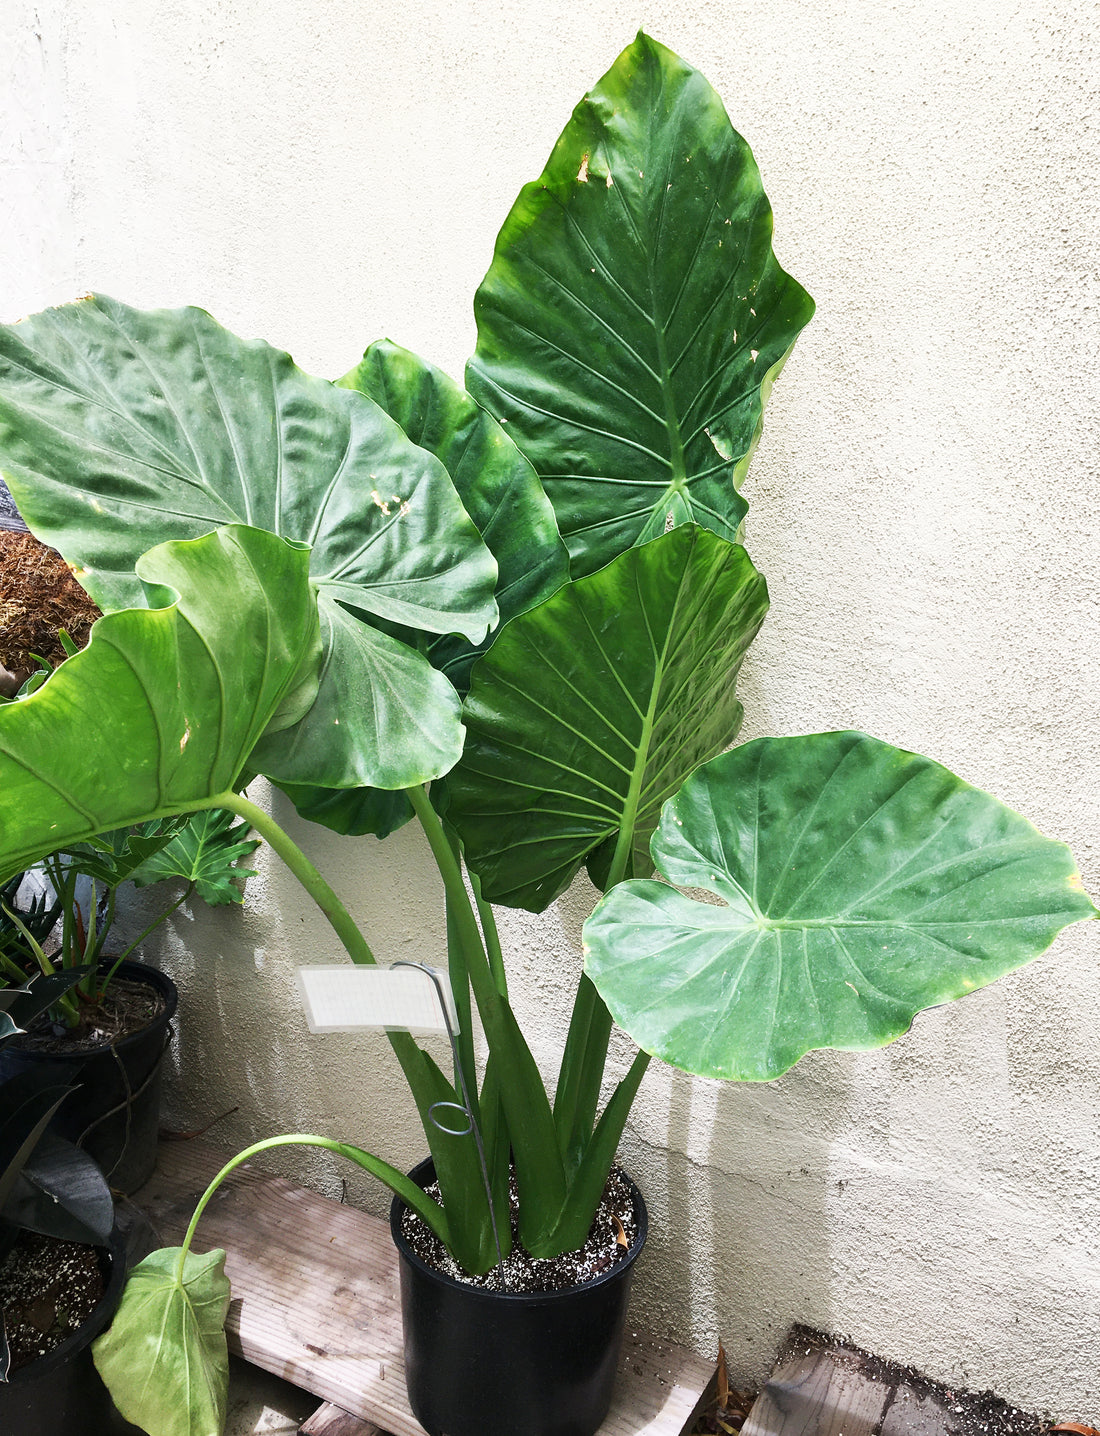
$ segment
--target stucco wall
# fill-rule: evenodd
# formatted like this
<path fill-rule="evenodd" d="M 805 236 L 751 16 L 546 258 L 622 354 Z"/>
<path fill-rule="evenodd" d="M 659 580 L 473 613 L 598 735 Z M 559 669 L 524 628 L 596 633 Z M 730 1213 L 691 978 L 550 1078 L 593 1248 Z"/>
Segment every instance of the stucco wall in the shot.
<path fill-rule="evenodd" d="M 475 341 L 470 302 L 514 193 L 537 173 L 574 104 L 641 24 L 708 74 L 756 152 L 775 211 L 778 256 L 818 300 L 818 313 L 777 386 L 750 484 L 749 550 L 770 581 L 774 609 L 745 669 L 746 736 L 854 726 L 938 758 L 1073 845 L 1090 891 L 1100 893 L 1098 258 L 1100 158 L 1096 11 L 1046 0 L 919 1 L 764 0 L 757 6 L 498 0 L 361 4 L 361 0 L 131 0 L 127 5 L 15 0 L 0 8 L 0 318 L 94 287 L 139 305 L 201 304 L 242 335 L 263 335 L 321 374 L 343 373 L 369 341 L 385 334 L 458 374 Z M 1100 1132 L 1098 927 L 1078 927 L 1032 967 L 952 1008 L 925 1014 L 902 1042 L 875 1055 L 812 1054 L 781 1082 L 737 1089 L 652 1070 L 623 1147 L 649 1196 L 655 1231 L 636 1295 L 639 1318 L 711 1352 L 721 1334 L 737 1378 L 761 1378 L 790 1319 L 820 1324 L 942 1377 L 1081 1420 L 1100 1422 Z M 219 1129 L 227 1143 L 302 1127 L 359 1140 L 400 1164 L 420 1154 L 414 1116 L 381 1040 L 309 1039 L 292 997 L 293 963 L 336 951 L 279 869 L 263 860 L 243 913 L 186 912 L 171 926 L 160 957 L 184 988 L 172 1115 L 185 1126 L 240 1104 Z M 289 824 L 346 898 L 384 958 L 441 951 L 438 884 L 414 835 L 351 843 Z M 588 891 L 576 891 L 541 920 L 505 916 L 516 1004 L 548 1066 L 563 1030 Z M 303 1157 L 294 1168 L 381 1211 L 385 1198 L 364 1180 Z"/>

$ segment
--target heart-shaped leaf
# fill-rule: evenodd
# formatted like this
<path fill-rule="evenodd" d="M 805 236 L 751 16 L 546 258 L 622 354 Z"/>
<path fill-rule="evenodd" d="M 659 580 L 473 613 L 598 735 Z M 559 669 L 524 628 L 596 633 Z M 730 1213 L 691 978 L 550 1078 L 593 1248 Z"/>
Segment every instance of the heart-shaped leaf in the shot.
<path fill-rule="evenodd" d="M 0 708 L 0 873 L 22 870 L 45 854 L 109 830 L 211 805 L 232 789 L 257 741 L 271 723 L 297 716 L 315 688 L 319 653 L 317 607 L 308 577 L 308 552 L 269 533 L 233 525 L 196 540 L 162 545 L 139 560 L 138 570 L 160 608 L 122 611 L 98 620 L 87 648 L 62 664 L 40 690 L 26 699 Z"/>
<path fill-rule="evenodd" d="M 670 884 L 712 892 L 725 905 L 711 906 L 658 881 L 628 881 L 606 894 L 584 926 L 585 968 L 617 1021 L 642 1048 L 691 1073 L 741 1080 L 768 1080 L 781 1074 L 812 1048 L 868 1049 L 884 1045 L 906 1031 L 917 1012 L 978 989 L 1042 953 L 1064 926 L 1097 915 L 1066 846 L 1041 836 L 1027 820 L 935 763 L 857 732 L 755 740 L 706 764 L 666 806 L 652 844 L 654 863 Z"/>
<path fill-rule="evenodd" d="M 202 1255 L 188 1254 L 179 1273 L 180 1247 L 157 1250 L 136 1266 L 129 1275 L 120 1305 L 109 1330 L 92 1344 L 94 1363 L 122 1416 L 152 1436 L 223 1436 L 228 1389 L 228 1353 L 224 1327 L 230 1299 L 230 1284 L 224 1273 L 225 1252 L 219 1249 Z"/>
<path fill-rule="evenodd" d="M 411 443 L 394 421 L 364 395 L 302 372 L 285 353 L 232 335 L 201 310 L 139 311 L 104 297 L 90 296 L 0 330 L 0 467 L 34 532 L 80 566 L 77 575 L 104 609 L 145 601 L 132 569 L 139 554 L 167 539 L 193 537 L 226 523 L 250 524 L 311 545 L 310 576 L 326 598 L 378 621 L 479 641 L 496 618 L 496 567 L 438 458 Z M 284 751 L 272 756 L 272 776 L 343 787 L 365 745 L 385 750 L 392 735 L 377 730 L 372 667 L 359 673 L 356 687 L 367 695 L 333 720 L 331 692 L 310 712 L 298 750 L 316 754 L 317 769 L 303 775 L 300 760 L 290 773 Z M 413 764 L 417 773 L 437 777 L 430 759 L 460 742 L 454 700 L 447 704 L 424 659 L 410 652 L 404 661 L 418 691 L 434 694 L 433 719 L 449 707 L 449 726 Z M 354 620 L 343 610 L 325 625 L 325 641 L 345 638 Z M 327 671 L 347 656 L 329 649 Z M 385 772 L 367 780 L 387 787 Z"/>
<path fill-rule="evenodd" d="M 697 765 L 729 744 L 741 724 L 742 708 L 734 692 L 741 661 L 767 610 L 767 588 L 743 549 L 696 525 L 686 525 L 624 554 L 599 572 L 566 586 L 537 608 L 511 621 L 476 666 L 464 713 L 468 734 L 463 758 L 448 779 L 449 818 L 462 836 L 468 861 L 489 900 L 539 911 L 564 890 L 590 853 L 625 833 L 619 867 L 649 873 L 648 842 L 663 803 Z"/>
<path fill-rule="evenodd" d="M 498 418 L 535 467 L 554 506 L 577 576 L 592 571 L 631 544 L 657 536 L 670 524 L 692 519 L 733 540 L 747 506 L 737 491 L 756 445 L 770 388 L 813 309 L 812 299 L 777 263 L 771 249 L 772 214 L 748 145 L 733 129 L 720 100 L 703 76 L 642 33 L 575 110 L 538 181 L 525 186 L 500 233 L 491 267 L 475 299 L 479 343 L 465 376 L 468 390 Z"/>

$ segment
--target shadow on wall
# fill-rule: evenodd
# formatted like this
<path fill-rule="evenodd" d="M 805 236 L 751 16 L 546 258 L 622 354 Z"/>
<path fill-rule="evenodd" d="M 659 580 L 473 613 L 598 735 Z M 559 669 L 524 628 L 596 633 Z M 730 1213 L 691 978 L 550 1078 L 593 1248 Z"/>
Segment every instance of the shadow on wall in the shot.
<path fill-rule="evenodd" d="M 1022 972 L 959 1003 L 923 1014 L 899 1043 L 869 1053 L 813 1051 L 780 1080 L 763 1085 L 735 1085 L 697 1079 L 653 1064 L 622 1148 L 625 1164 L 640 1175 L 651 1214 L 650 1248 L 638 1271 L 638 1318 L 709 1355 L 722 1337 L 734 1382 L 760 1383 L 770 1371 L 776 1348 L 794 1320 L 841 1335 L 953 1385 L 993 1390 L 1031 1410 L 1050 1403 L 1048 1393 L 1095 1370 L 1095 1203 L 1071 1179 L 1072 1153 L 1055 1160 L 1027 1123 L 1032 1104 L 1048 1111 L 1047 1069 L 1024 1070 L 1013 1034 L 1019 1024 L 1042 1031 L 1043 1013 L 1028 997 L 1034 975 Z"/>
<path fill-rule="evenodd" d="M 649 1253 L 639 1274 L 638 1303 L 650 1327 L 677 1336 L 705 1355 L 715 1353 L 719 1336 L 726 1349 L 733 1380 L 760 1382 L 770 1370 L 776 1348 L 793 1320 L 828 1326 L 831 1313 L 831 1253 L 827 1207 L 833 1137 L 854 1119 L 858 1091 L 834 1053 L 817 1053 L 779 1082 L 751 1087 L 693 1078 L 665 1067 L 651 1067 L 621 1152 L 627 1166 L 642 1173 L 651 1217 Z"/>
<path fill-rule="evenodd" d="M 723 1341 L 734 1380 L 761 1382 L 771 1369 L 774 1352 L 792 1321 L 828 1326 L 833 1312 L 830 1204 L 846 1177 L 836 1174 L 835 1146 L 860 1141 L 872 1153 L 887 1141 L 883 1084 L 859 1064 L 882 1065 L 883 1054 L 812 1052 L 779 1081 L 762 1084 L 738 1084 L 690 1077 L 655 1060 L 648 1070 L 621 1145 L 622 1162 L 639 1180 L 650 1211 L 649 1246 L 636 1271 L 634 1309 L 638 1322 L 709 1357 Z M 582 925 L 595 898 L 595 890 L 580 882 L 556 905 L 566 943 L 579 955 Z M 625 1073 L 636 1049 L 622 1033 L 613 1037 L 608 1074 L 613 1081 Z"/>

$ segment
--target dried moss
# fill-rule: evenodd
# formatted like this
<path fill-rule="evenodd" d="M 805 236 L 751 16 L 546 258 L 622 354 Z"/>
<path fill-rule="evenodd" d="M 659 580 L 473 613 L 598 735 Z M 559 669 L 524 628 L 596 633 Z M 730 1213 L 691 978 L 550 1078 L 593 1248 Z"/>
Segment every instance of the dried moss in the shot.
<path fill-rule="evenodd" d="M 0 664 L 22 679 L 36 666 L 33 655 L 39 655 L 54 666 L 66 657 L 57 632 L 63 627 L 79 647 L 86 645 L 91 625 L 101 612 L 73 577 L 62 557 L 28 533 L 0 530 Z"/>

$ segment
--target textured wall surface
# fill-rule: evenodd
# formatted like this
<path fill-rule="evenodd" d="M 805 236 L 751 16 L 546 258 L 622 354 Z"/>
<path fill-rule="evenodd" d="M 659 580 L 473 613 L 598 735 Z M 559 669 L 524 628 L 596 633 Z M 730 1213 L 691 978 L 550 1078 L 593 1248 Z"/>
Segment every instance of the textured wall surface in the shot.
<path fill-rule="evenodd" d="M 746 736 L 856 726 L 939 759 L 1072 844 L 1091 893 L 1100 893 L 1100 495 L 1098 31 L 1095 10 L 1051 1 L 764 0 L 750 12 L 731 4 L 414 0 L 132 0 L 128 5 L 11 0 L 0 11 L 0 318 L 96 288 L 138 305 L 201 304 L 242 335 L 263 335 L 321 374 L 338 375 L 383 334 L 458 374 L 475 340 L 470 302 L 512 198 L 539 170 L 571 108 L 641 24 L 708 74 L 756 152 L 775 211 L 777 254 L 818 300 L 818 313 L 777 386 L 750 484 L 749 549 L 770 583 L 774 608 L 745 669 Z M 926 1013 L 897 1045 L 872 1055 L 815 1053 L 770 1086 L 734 1088 L 651 1070 L 623 1149 L 651 1201 L 653 1239 L 638 1282 L 638 1317 L 710 1352 L 721 1335 L 737 1378 L 760 1378 L 791 1319 L 818 1324 L 941 1377 L 1077 1420 L 1100 1421 L 1100 1229 L 1099 926 L 1079 926 L 1033 966 L 952 1008 Z M 219 1129 L 228 1142 L 305 1127 L 357 1140 L 400 1164 L 421 1153 L 414 1115 L 383 1041 L 308 1037 L 292 993 L 294 963 L 338 954 L 279 866 L 264 859 L 243 913 L 183 912 L 164 940 L 160 957 L 184 989 L 173 1115 L 186 1126 L 238 1104 Z M 440 953 L 439 885 L 414 834 L 349 843 L 292 821 L 293 831 L 347 899 L 382 958 Z M 503 917 L 518 1007 L 548 1071 L 564 1027 L 589 891 L 577 890 L 542 919 Z M 362 1177 L 302 1157 L 293 1169 L 381 1211 L 385 1198 Z"/>

